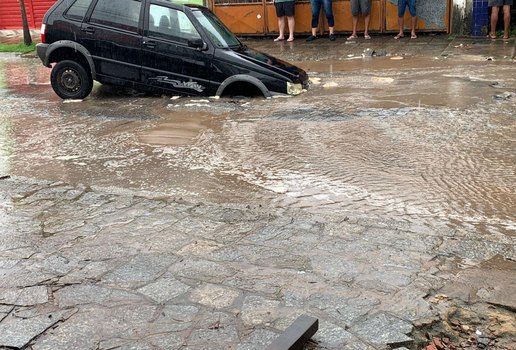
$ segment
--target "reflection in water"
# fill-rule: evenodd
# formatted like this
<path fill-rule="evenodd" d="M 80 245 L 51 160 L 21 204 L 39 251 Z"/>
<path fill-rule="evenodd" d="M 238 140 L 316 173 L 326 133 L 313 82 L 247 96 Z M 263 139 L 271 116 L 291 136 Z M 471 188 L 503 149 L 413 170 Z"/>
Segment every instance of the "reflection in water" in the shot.
<path fill-rule="evenodd" d="M 188 199 L 227 202 L 259 203 L 278 208 L 294 208 L 327 214 L 339 211 L 353 215 L 375 216 L 432 225 L 442 224 L 456 228 L 465 227 L 476 232 L 514 234 L 515 182 L 515 99 L 495 100 L 490 97 L 504 91 L 492 86 L 493 81 L 508 91 L 516 90 L 516 76 L 513 66 L 491 65 L 475 69 L 475 77 L 471 77 L 472 66 L 440 66 L 433 62 L 430 68 L 412 68 L 388 67 L 372 72 L 318 74 L 322 84 L 295 98 L 239 101 L 221 99 L 200 103 L 187 98 L 172 101 L 167 97 L 141 97 L 124 94 L 122 90 L 98 89 L 84 102 L 63 104 L 45 84 L 45 79 L 18 77 L 22 84 L 7 83 L 10 93 L 0 96 L 2 106 L 1 125 L 10 125 L 9 139 L 2 137 L 0 148 L 4 153 L 11 143 L 11 174 L 78 183 L 162 192 Z M 22 74 L 24 63 L 4 64 L 9 74 Z M 333 88 L 323 88 L 328 82 Z"/>

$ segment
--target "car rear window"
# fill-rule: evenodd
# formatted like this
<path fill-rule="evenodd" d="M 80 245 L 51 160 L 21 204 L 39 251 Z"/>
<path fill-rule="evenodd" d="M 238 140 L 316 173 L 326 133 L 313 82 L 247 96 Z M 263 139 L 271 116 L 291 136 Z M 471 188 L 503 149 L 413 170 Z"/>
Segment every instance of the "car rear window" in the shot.
<path fill-rule="evenodd" d="M 82 21 L 83 20 L 90 5 L 92 1 L 93 0 L 76 0 L 68 9 L 66 12 L 65 17 L 74 20 Z"/>

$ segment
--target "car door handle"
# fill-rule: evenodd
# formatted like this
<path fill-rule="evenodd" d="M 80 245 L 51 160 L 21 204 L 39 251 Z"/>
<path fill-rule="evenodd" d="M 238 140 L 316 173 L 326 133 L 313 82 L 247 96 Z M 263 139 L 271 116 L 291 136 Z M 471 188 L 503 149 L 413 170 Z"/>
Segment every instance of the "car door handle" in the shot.
<path fill-rule="evenodd" d="M 87 28 L 82 28 L 81 31 L 82 31 L 89 34 L 94 34 L 95 30 L 93 27 L 85 27 Z"/>
<path fill-rule="evenodd" d="M 156 44 L 157 43 L 153 40 L 144 40 L 143 43 L 143 45 L 147 46 L 149 48 L 155 48 Z"/>

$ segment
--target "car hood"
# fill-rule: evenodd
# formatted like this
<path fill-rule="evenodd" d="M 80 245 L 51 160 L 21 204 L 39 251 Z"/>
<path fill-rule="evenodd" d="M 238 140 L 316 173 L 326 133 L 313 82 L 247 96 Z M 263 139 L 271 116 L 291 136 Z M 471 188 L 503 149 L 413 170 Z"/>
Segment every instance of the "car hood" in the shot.
<path fill-rule="evenodd" d="M 245 60 L 251 62 L 285 77 L 295 82 L 303 83 L 307 81 L 308 77 L 305 71 L 301 68 L 262 52 L 243 46 L 242 48 L 232 50 L 236 55 Z"/>

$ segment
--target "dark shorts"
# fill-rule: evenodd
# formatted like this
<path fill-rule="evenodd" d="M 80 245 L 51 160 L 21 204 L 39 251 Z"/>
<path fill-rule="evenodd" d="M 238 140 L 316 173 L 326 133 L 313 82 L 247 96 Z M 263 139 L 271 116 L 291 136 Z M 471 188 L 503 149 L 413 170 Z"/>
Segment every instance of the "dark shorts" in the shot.
<path fill-rule="evenodd" d="M 398 17 L 403 17 L 407 6 L 409 7 L 409 11 L 412 17 L 416 17 L 416 0 L 398 0 Z"/>
<path fill-rule="evenodd" d="M 287 1 L 283 2 L 276 2 L 274 3 L 275 5 L 277 17 L 289 16 L 294 16 L 294 1 Z"/>
<path fill-rule="evenodd" d="M 351 0 L 351 4 L 352 16 L 357 16 L 361 13 L 364 17 L 365 16 L 369 15 L 371 10 L 371 1 L 373 0 Z"/>
<path fill-rule="evenodd" d="M 488 0 L 488 6 L 499 6 L 508 5 L 512 6 L 513 4 L 513 0 Z"/>

